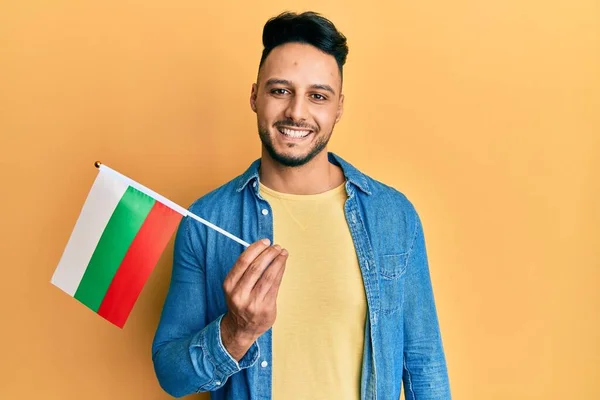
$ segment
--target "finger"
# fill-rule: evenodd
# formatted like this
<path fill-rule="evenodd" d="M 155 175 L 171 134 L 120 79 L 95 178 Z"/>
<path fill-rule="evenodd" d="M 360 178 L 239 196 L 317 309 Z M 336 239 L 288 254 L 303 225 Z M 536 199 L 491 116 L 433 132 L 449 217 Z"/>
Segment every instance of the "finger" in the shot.
<path fill-rule="evenodd" d="M 270 239 L 263 239 L 253 243 L 240 255 L 227 275 L 225 279 L 224 285 L 233 288 L 237 285 L 240 278 L 241 278 L 248 267 L 263 251 L 269 247 L 270 243 Z"/>
<path fill-rule="evenodd" d="M 260 301 L 263 301 L 264 297 L 276 280 L 281 271 L 285 265 L 286 260 L 287 256 L 287 253 L 284 249 L 271 263 L 268 267 L 263 273 L 256 283 L 250 296 Z"/>
<path fill-rule="evenodd" d="M 243 275 L 239 280 L 236 289 L 242 292 L 243 295 L 249 295 L 253 289 L 256 283 L 260 278 L 265 270 L 280 253 L 281 249 L 278 245 L 272 246 L 262 252 L 246 269 Z"/>
<path fill-rule="evenodd" d="M 275 301 L 278 295 L 279 290 L 285 270 L 288 257 L 288 253 L 284 250 L 280 255 L 277 260 L 279 267 L 270 285 L 266 288 L 265 292 L 262 297 L 264 302 L 271 301 Z"/>

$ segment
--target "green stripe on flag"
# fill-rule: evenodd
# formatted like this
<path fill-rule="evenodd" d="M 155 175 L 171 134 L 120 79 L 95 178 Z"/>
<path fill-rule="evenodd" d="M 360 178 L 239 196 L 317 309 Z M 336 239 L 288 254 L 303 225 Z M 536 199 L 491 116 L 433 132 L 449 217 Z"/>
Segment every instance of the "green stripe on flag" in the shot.
<path fill-rule="evenodd" d="M 76 292 L 74 297 L 91 309 L 97 312 L 112 281 L 132 242 L 150 211 L 155 203 L 154 199 L 129 186 L 115 209 L 102 234 Z"/>

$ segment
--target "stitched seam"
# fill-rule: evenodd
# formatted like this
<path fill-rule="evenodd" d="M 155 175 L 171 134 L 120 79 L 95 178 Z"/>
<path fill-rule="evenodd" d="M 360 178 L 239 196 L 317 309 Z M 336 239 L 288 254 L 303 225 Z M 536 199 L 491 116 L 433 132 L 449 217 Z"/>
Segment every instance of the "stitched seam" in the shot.
<path fill-rule="evenodd" d="M 369 261 L 371 261 L 369 258 L 370 253 L 368 253 L 368 250 L 373 248 L 368 232 L 365 236 L 366 245 L 363 249 L 363 253 L 365 258 Z M 361 226 L 363 231 L 367 233 L 367 230 L 364 222 L 362 216 L 357 207 L 355 213 L 357 217 L 357 219 Z M 369 265 L 366 266 L 369 271 L 372 267 L 372 262 L 369 262 Z"/>
<path fill-rule="evenodd" d="M 209 360 L 213 365 L 216 371 L 218 365 L 215 359 L 211 353 L 208 349 L 207 336 L 206 332 L 203 332 L 201 341 L 200 346 L 203 351 L 206 355 Z"/>
<path fill-rule="evenodd" d="M 404 261 L 403 265 L 397 264 L 401 266 L 399 271 L 395 269 L 388 273 L 387 268 L 387 263 L 389 262 L 394 263 L 393 258 L 399 258 L 403 257 L 406 259 L 410 258 L 408 252 L 403 252 L 403 253 L 388 255 L 383 255 L 381 260 L 382 260 L 381 268 L 380 272 L 383 277 L 389 280 L 394 280 L 402 276 L 406 271 L 407 263 L 408 262 Z"/>
<path fill-rule="evenodd" d="M 419 223 L 418 216 L 417 217 L 416 212 L 415 210 L 415 215 L 416 219 L 415 222 L 415 226 L 413 234 L 412 241 L 410 248 L 407 253 L 408 253 L 407 257 L 406 258 L 406 267 L 408 267 L 411 255 L 412 255 L 414 247 L 416 243 L 416 240 Z"/>
<path fill-rule="evenodd" d="M 205 341 L 206 339 L 205 334 L 202 334 L 201 340 L 198 346 L 207 356 L 210 361 L 213 365 L 215 365 L 214 361 L 213 361 L 211 356 L 207 350 L 206 349 L 206 345 Z M 197 393 L 213 387 L 216 379 L 213 377 L 208 380 L 210 381 L 206 383 L 197 387 L 196 392 Z M 197 374 L 198 374 L 198 370 L 197 370 L 195 365 L 194 364 L 194 369 L 195 369 Z M 216 366 L 215 369 L 216 371 Z"/>
<path fill-rule="evenodd" d="M 202 263 L 198 253 L 198 249 L 193 246 L 192 236 L 191 235 L 190 218 L 188 218 L 183 222 L 185 225 L 185 233 L 187 242 L 191 248 L 189 250 L 191 251 L 198 265 L 202 271 L 206 271 L 203 263 Z M 202 240 L 198 240 L 198 245 L 201 247 L 205 254 L 204 248 Z"/>
<path fill-rule="evenodd" d="M 414 391 L 412 387 L 412 383 L 411 374 L 406 364 L 406 358 L 403 363 L 404 365 L 405 370 L 407 371 L 408 379 L 408 384 L 410 391 L 412 394 L 412 400 L 416 400 L 416 397 Z"/>
<path fill-rule="evenodd" d="M 407 266 L 408 266 L 414 247 L 416 243 L 417 232 L 419 224 L 419 218 L 415 210 L 415 226 L 413 234 L 412 242 L 410 248 L 408 252 L 407 261 Z M 412 395 L 412 400 L 417 400 L 412 386 L 412 380 L 410 371 L 406 363 L 406 356 L 403 363 L 408 376 L 408 386 Z"/>

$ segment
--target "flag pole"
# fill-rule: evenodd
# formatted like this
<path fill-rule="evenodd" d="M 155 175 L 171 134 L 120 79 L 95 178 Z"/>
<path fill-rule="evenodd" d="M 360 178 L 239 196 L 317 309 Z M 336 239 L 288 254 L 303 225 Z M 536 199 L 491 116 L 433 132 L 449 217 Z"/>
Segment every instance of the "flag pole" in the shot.
<path fill-rule="evenodd" d="M 104 170 L 123 180 L 131 186 L 171 208 L 183 215 L 191 218 L 218 232 L 244 246 L 244 247 L 248 247 L 250 244 L 230 233 L 196 215 L 195 214 L 153 191 L 135 181 L 104 165 L 99 161 L 95 161 L 94 166 L 101 171 Z"/>

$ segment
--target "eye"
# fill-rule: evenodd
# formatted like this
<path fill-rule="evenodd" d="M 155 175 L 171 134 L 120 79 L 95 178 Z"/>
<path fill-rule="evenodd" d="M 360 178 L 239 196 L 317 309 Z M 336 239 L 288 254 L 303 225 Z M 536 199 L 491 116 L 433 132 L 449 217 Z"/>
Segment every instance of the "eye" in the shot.
<path fill-rule="evenodd" d="M 277 88 L 272 90 L 271 89 L 271 93 L 277 95 L 284 95 L 290 92 L 286 89 L 281 88 Z"/>
<path fill-rule="evenodd" d="M 317 93 L 313 93 L 315 94 L 311 94 L 311 96 L 314 100 L 321 101 L 327 100 L 327 99 L 324 95 Z"/>

